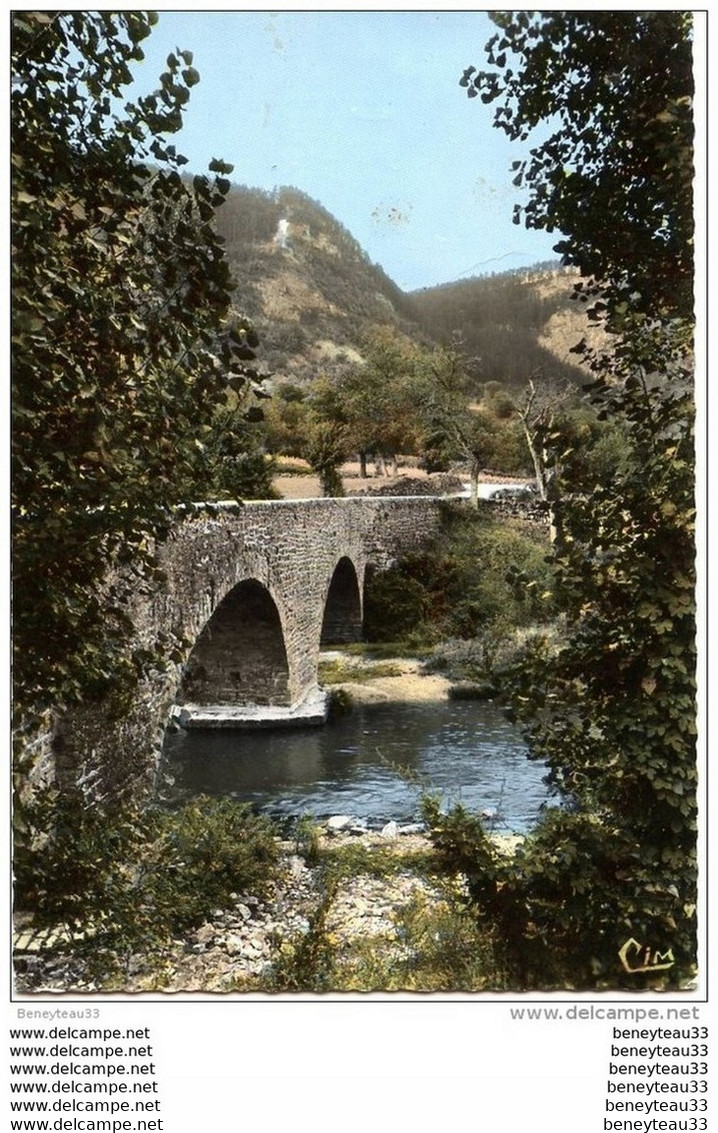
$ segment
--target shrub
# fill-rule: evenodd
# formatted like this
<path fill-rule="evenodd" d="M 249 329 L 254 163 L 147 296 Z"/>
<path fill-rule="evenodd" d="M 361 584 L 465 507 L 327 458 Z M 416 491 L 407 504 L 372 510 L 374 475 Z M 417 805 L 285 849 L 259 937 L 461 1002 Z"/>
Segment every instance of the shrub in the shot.
<path fill-rule="evenodd" d="M 408 954 L 405 960 L 388 973 L 388 981 L 383 985 L 389 990 L 433 992 L 463 992 L 502 989 L 505 985 L 505 979 L 497 953 L 494 935 L 466 909 L 460 897 L 447 890 L 446 899 L 429 902 L 425 896 L 418 894 L 395 915 L 397 938 Z"/>
<path fill-rule="evenodd" d="M 240 804 L 226 798 L 215 799 L 199 797 L 174 812 L 156 814 L 153 824 L 155 837 L 163 848 L 149 887 L 148 897 L 157 905 L 166 905 L 168 922 L 173 931 L 179 931 L 201 922 L 217 908 L 227 905 L 234 890 L 262 896 L 276 876 L 279 858 L 274 826 L 268 818 L 253 814 L 250 804 Z"/>
<path fill-rule="evenodd" d="M 337 879 L 324 871 L 322 878 L 322 897 L 310 916 L 307 931 L 294 933 L 290 938 L 276 937 L 273 961 L 270 971 L 266 977 L 266 989 L 273 992 L 301 991 L 310 992 L 322 992 L 336 990 L 335 968 L 336 964 L 336 948 L 334 939 L 327 929 L 327 919 L 337 892 Z"/>
<path fill-rule="evenodd" d="M 263 894 L 277 875 L 279 859 L 274 827 L 268 819 L 253 815 L 248 805 L 200 797 L 172 812 L 89 806 L 81 791 L 42 790 L 22 812 L 27 833 L 17 839 L 16 876 L 16 908 L 32 913 L 34 926 L 60 932 L 55 948 L 71 957 L 84 977 L 101 979 L 129 965 L 136 955 L 161 955 L 176 934 L 200 923 L 218 907 L 227 906 L 234 891 Z"/>
<path fill-rule="evenodd" d="M 498 961 L 513 989 L 526 990 L 630 988 L 634 991 L 678 986 L 692 974 L 692 941 L 680 931 L 674 917 L 676 903 L 674 887 L 656 881 L 655 873 L 642 860 L 641 847 L 624 828 L 589 813 L 551 808 L 511 858 L 499 854 L 487 834 L 481 819 L 458 806 L 444 816 L 433 798 L 423 801 L 423 813 L 446 873 L 464 877 L 474 917 L 488 926 L 496 945 Z M 632 937 L 665 953 L 673 946 L 675 964 L 663 972 L 627 973 L 619 961 L 619 949 Z"/>
<path fill-rule="evenodd" d="M 328 709 L 327 718 L 329 722 L 350 714 L 353 710 L 354 704 L 351 696 L 344 688 L 335 688 L 330 691 L 328 703 Z"/>
<path fill-rule="evenodd" d="M 376 572 L 371 575 L 365 594 L 364 633 L 368 641 L 389 642 L 406 635 L 417 627 L 430 612 L 430 593 L 424 583 L 412 575 L 412 570 L 417 569 L 414 563 L 407 562 L 383 572 Z"/>
<path fill-rule="evenodd" d="M 465 508 L 447 509 L 445 535 L 432 553 L 408 556 L 386 571 L 368 576 L 365 597 L 365 637 L 370 641 L 384 642 L 416 636 L 424 644 L 447 637 L 474 638 L 480 633 L 500 631 L 503 636 L 520 627 L 544 620 L 554 612 L 552 571 L 546 560 L 549 539 L 477 511 Z"/>

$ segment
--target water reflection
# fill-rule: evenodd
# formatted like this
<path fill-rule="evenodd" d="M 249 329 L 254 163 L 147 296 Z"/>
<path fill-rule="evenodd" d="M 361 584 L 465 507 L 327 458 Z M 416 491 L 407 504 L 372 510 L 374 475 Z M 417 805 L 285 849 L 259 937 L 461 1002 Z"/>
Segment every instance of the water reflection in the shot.
<path fill-rule="evenodd" d="M 497 708 L 487 703 L 446 701 L 427 704 L 357 706 L 350 715 L 323 728 L 245 733 L 228 731 L 168 733 L 165 747 L 165 770 L 173 782 L 173 795 L 182 798 L 200 793 L 232 796 L 280 817 L 296 817 L 309 812 L 317 818 L 342 813 L 365 819 L 373 826 L 393 818 L 400 822 L 417 820 L 419 799 L 423 788 L 440 792 L 447 806 L 459 801 L 472 810 L 495 810 L 494 829 L 521 831 L 533 825 L 547 796 L 542 765 L 528 761 L 522 739 Z"/>

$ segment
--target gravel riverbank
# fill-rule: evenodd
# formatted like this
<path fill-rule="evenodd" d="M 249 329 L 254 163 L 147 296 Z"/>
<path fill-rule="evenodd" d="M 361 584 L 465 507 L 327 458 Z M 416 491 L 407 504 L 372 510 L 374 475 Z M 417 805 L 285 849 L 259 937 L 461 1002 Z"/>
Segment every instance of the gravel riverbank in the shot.
<path fill-rule="evenodd" d="M 323 930 L 341 958 L 370 941 L 376 960 L 386 967 L 407 959 L 398 926 L 402 913 L 418 900 L 433 910 L 447 905 L 446 881 L 430 869 L 431 843 L 427 836 L 389 822 L 382 832 L 353 832 L 350 816 L 335 816 L 317 830 L 314 852 L 349 850 L 365 864 L 339 878 L 327 903 L 326 875 L 321 865 L 312 864 L 292 840 L 280 843 L 283 860 L 281 877 L 266 900 L 237 892 L 227 908 L 217 909 L 207 921 L 173 945 L 159 962 L 137 955 L 130 960 L 125 974 L 101 986 L 82 977 L 72 957 L 47 950 L 47 934 L 34 936 L 26 926 L 16 938 L 16 991 L 21 994 L 113 992 L 181 994 L 188 993 L 223 994 L 272 992 L 274 970 L 283 953 L 307 938 L 321 908 L 325 914 Z M 498 850 L 510 854 L 522 839 L 518 836 L 495 836 Z M 386 871 L 387 859 L 393 859 L 396 867 Z M 384 868 L 377 875 L 375 865 L 380 859 Z"/>

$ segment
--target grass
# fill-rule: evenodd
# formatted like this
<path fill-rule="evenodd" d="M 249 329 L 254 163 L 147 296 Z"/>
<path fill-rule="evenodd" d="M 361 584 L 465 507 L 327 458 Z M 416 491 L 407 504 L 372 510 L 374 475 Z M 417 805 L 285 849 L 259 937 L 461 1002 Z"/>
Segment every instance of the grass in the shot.
<path fill-rule="evenodd" d="M 277 937 L 272 968 L 261 977 L 241 980 L 235 990 L 296 993 L 401 991 L 414 992 L 470 992 L 501 988 L 505 984 L 489 929 L 467 910 L 464 879 L 439 876 L 437 852 L 429 845 L 355 840 L 334 842 L 320 838 L 319 828 L 307 817 L 298 831 L 297 848 L 317 872 L 318 898 L 307 930 L 288 937 Z M 372 882 L 386 882 L 386 892 L 393 911 L 384 915 L 386 928 L 346 931 L 345 915 L 337 910 L 353 883 L 358 883 L 369 902 Z M 408 892 L 402 881 L 417 880 L 420 891 Z"/>
<path fill-rule="evenodd" d="M 394 937 L 358 938 L 336 966 L 334 976 L 336 990 L 347 991 L 469 992 L 495 990 L 504 982 L 496 964 L 492 939 L 470 915 L 457 906 L 451 894 L 436 901 L 431 901 L 419 893 L 394 914 Z"/>
<path fill-rule="evenodd" d="M 347 644 L 342 646 L 342 652 L 350 656 L 355 656 L 365 658 L 369 660 L 378 660 L 405 656 L 405 646 L 403 642 L 374 643 L 362 641 Z"/>
<path fill-rule="evenodd" d="M 316 861 L 320 864 L 337 879 L 347 879 L 361 875 L 378 878 L 387 878 L 409 870 L 424 875 L 431 873 L 436 859 L 435 852 L 428 848 L 424 850 L 409 850 L 399 853 L 389 845 L 366 844 L 358 841 L 342 843 L 336 846 L 326 845 L 317 850 Z"/>
<path fill-rule="evenodd" d="M 350 682 L 363 683 L 380 678 L 400 676 L 403 671 L 400 666 L 386 662 L 374 663 L 369 667 L 353 664 L 341 660 L 319 661 L 318 674 L 320 683 L 325 685 L 338 684 Z"/>
<path fill-rule="evenodd" d="M 275 475 L 308 476 L 313 474 L 311 467 L 307 461 L 301 458 L 297 458 L 284 456 L 276 457 L 275 466 Z"/>

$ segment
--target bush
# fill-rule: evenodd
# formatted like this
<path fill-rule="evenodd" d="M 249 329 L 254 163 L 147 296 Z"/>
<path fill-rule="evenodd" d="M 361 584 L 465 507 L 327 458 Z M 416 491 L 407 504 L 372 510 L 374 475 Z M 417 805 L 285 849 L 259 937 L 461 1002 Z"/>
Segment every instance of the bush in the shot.
<path fill-rule="evenodd" d="M 365 635 L 367 640 L 380 642 L 404 639 L 417 634 L 423 644 L 451 637 L 470 639 L 484 633 L 505 635 L 516 628 L 547 620 L 554 612 L 552 571 L 546 560 L 549 539 L 464 507 L 447 510 L 445 537 L 431 554 L 407 556 L 388 570 L 368 575 L 365 598 Z"/>
<path fill-rule="evenodd" d="M 305 931 L 277 941 L 271 969 L 260 986 L 260 990 L 312 992 L 431 991 L 470 991 L 504 986 L 502 974 L 496 967 L 493 937 L 467 909 L 462 886 L 440 884 L 434 871 L 435 854 L 425 849 L 397 853 L 391 846 L 369 846 L 357 842 L 315 849 L 311 860 L 317 867 L 321 897 Z M 400 900 L 394 907 L 391 923 L 375 935 L 358 934 L 345 937 L 334 928 L 332 915 L 343 884 L 356 878 L 396 879 L 412 875 L 430 884 L 430 892 L 415 892 L 406 903 Z"/>
<path fill-rule="evenodd" d="M 274 827 L 269 819 L 253 814 L 249 804 L 240 804 L 226 798 L 214 799 L 200 796 L 175 812 L 156 814 L 153 824 L 155 837 L 162 847 L 162 854 L 148 889 L 148 897 L 158 905 L 166 905 L 168 922 L 172 931 L 180 931 L 202 922 L 216 909 L 226 906 L 235 890 L 263 896 L 276 875 L 279 859 Z"/>
<path fill-rule="evenodd" d="M 431 592 L 419 577 L 414 577 L 414 570 L 420 575 L 422 560 L 407 560 L 402 564 L 371 575 L 365 594 L 364 635 L 369 642 L 389 642 L 405 636 L 418 627 L 431 613 Z"/>
<path fill-rule="evenodd" d="M 338 719 L 351 713 L 354 707 L 354 703 L 350 694 L 344 688 L 335 688 L 330 690 L 328 704 L 328 711 L 327 718 L 328 722 Z"/>
<path fill-rule="evenodd" d="M 327 929 L 327 921 L 337 890 L 338 879 L 325 870 L 321 877 L 322 893 L 319 903 L 310 915 L 307 931 L 295 933 L 289 938 L 276 937 L 275 952 L 270 972 L 266 978 L 266 989 L 272 992 L 324 992 L 336 990 L 336 949 L 334 939 Z"/>
<path fill-rule="evenodd" d="M 469 513 L 456 515 L 450 530 L 450 560 L 454 568 L 449 577 L 453 584 L 449 593 L 450 611 L 445 624 L 446 636 L 470 638 L 489 625 L 507 624 L 513 627 L 525 626 L 543 620 L 552 613 L 553 575 L 546 559 L 549 548 L 547 536 L 543 538 L 504 521 L 496 521 L 488 515 Z"/>
<path fill-rule="evenodd" d="M 57 936 L 56 949 L 71 957 L 84 978 L 102 979 L 128 966 L 138 954 L 147 957 L 163 953 L 174 936 L 200 923 L 217 908 L 228 904 L 234 891 L 263 895 L 277 875 L 279 856 L 274 827 L 268 819 L 253 815 L 248 805 L 200 797 L 172 812 L 89 806 L 80 790 L 58 792 L 45 788 L 22 811 L 24 832 L 18 832 L 16 858 L 16 909 L 32 914 L 34 927 L 50 929 Z"/>
<path fill-rule="evenodd" d="M 464 877 L 474 917 L 487 926 L 496 945 L 498 961 L 513 990 L 532 990 L 628 988 L 638 990 L 678 987 L 693 974 L 693 943 L 689 931 L 680 925 L 674 886 L 657 882 L 653 870 L 642 862 L 641 846 L 622 828 L 595 815 L 556 808 L 549 811 L 511 858 L 499 855 L 479 818 L 458 805 L 444 816 L 435 799 L 424 799 L 423 814 L 446 873 Z M 665 953 L 672 947 L 676 962 L 665 971 L 627 973 L 619 961 L 619 949 L 632 937 Z"/>

